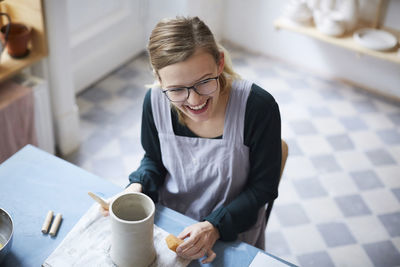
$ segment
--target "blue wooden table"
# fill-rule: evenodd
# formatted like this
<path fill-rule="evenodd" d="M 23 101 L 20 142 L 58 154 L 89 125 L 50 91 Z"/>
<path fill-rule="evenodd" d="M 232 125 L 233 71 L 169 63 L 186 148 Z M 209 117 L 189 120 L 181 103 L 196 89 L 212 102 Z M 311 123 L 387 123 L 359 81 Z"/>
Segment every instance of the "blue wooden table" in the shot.
<path fill-rule="evenodd" d="M 40 266 L 58 245 L 93 203 L 87 192 L 92 191 L 100 194 L 107 198 L 121 191 L 121 188 L 78 167 L 32 146 L 28 145 L 0 165 L 0 207 L 8 211 L 14 222 L 14 237 L 12 249 L 3 262 L 3 266 Z M 209 266 L 248 266 L 260 250 L 242 242 L 225 242 L 217 241 L 214 250 L 217 254 L 217 258 Z M 165 207 L 157 205 L 155 223 L 165 230 L 176 235 L 186 226 L 196 221 Z M 41 233 L 41 227 L 49 209 L 57 213 L 62 213 L 63 217 L 62 223 L 56 236 L 52 237 Z M 197 261 L 192 261 L 189 266 L 203 266 Z M 274 256 L 268 255 L 285 263 L 289 266 L 294 266 Z"/>

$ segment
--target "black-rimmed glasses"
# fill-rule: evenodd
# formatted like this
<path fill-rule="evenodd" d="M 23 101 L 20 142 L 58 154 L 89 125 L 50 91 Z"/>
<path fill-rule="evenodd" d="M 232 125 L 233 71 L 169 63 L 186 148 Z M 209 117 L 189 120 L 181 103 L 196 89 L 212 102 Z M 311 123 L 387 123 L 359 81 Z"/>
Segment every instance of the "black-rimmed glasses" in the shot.
<path fill-rule="evenodd" d="M 162 91 L 167 97 L 171 102 L 182 102 L 186 101 L 189 97 L 190 93 L 191 88 L 192 89 L 199 95 L 208 95 L 213 93 L 217 90 L 218 86 L 218 80 L 219 76 L 214 77 L 206 79 L 198 82 L 192 86 L 186 87 L 173 88 L 167 89 Z"/>

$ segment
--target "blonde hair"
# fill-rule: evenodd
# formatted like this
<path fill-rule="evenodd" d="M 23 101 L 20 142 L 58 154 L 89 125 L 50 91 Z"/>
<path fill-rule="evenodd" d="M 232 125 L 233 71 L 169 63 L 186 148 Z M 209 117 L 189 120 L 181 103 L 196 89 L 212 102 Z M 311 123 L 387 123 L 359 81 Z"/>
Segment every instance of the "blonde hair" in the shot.
<path fill-rule="evenodd" d="M 194 54 L 196 50 L 201 49 L 211 55 L 218 65 L 220 61 L 220 52 L 224 52 L 224 58 L 225 62 L 223 71 L 219 77 L 220 93 L 228 92 L 232 81 L 240 76 L 233 71 L 232 64 L 228 52 L 221 45 L 216 42 L 212 33 L 206 24 L 197 17 L 177 17 L 173 19 L 165 19 L 160 21 L 155 27 L 151 33 L 147 49 L 149 53 L 150 62 L 157 80 L 160 80 L 158 71 L 163 68 L 169 65 L 184 61 Z M 183 118 L 180 111 L 177 109 L 179 121 L 183 124 Z"/>

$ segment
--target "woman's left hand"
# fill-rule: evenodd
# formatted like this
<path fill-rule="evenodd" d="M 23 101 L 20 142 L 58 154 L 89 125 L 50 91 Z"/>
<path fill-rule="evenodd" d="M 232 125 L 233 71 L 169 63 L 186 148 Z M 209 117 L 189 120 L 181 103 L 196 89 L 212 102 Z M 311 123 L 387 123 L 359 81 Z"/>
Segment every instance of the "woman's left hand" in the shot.
<path fill-rule="evenodd" d="M 189 259 L 197 259 L 207 256 L 202 262 L 203 264 L 212 262 L 215 259 L 216 255 L 212 250 L 212 248 L 216 241 L 220 238 L 219 232 L 209 221 L 203 221 L 205 222 L 200 222 L 187 227 L 176 237 L 183 239 L 187 238 L 177 249 L 176 251 L 179 256 Z"/>

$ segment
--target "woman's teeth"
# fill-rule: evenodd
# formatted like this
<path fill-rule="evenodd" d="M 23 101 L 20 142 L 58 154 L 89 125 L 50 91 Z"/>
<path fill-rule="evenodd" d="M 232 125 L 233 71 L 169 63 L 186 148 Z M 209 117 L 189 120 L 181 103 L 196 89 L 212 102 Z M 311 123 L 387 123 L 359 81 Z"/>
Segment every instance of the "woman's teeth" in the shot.
<path fill-rule="evenodd" d="M 197 106 L 189 106 L 189 108 L 195 110 L 199 110 L 203 108 L 207 103 L 207 101 L 202 104 Z"/>

